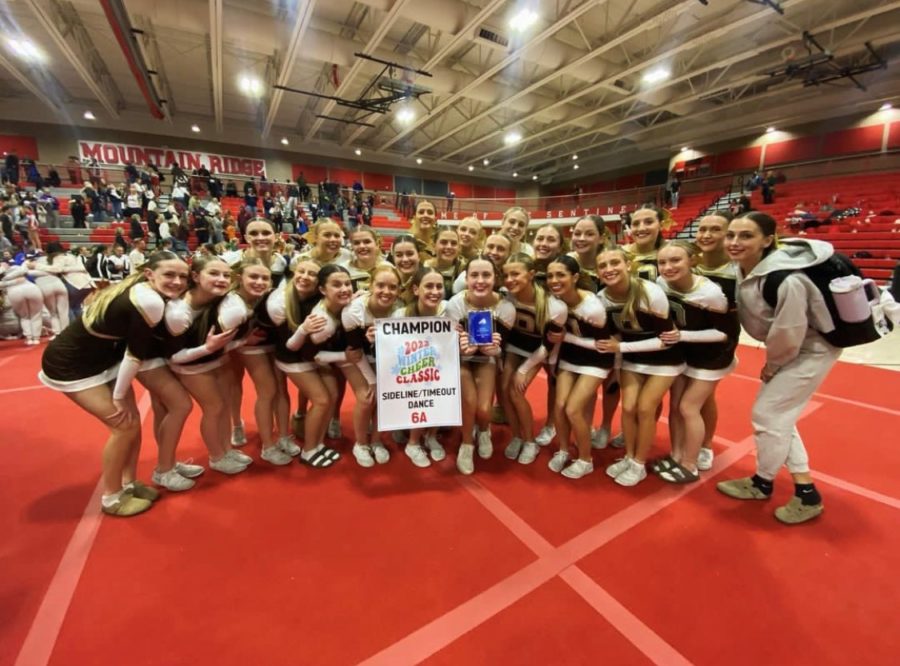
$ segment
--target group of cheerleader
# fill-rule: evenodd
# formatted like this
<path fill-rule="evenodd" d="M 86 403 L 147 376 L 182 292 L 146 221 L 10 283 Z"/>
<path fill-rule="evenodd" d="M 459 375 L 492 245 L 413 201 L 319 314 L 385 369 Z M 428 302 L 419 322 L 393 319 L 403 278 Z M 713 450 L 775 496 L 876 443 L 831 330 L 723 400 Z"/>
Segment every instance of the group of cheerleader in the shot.
<path fill-rule="evenodd" d="M 386 257 L 376 230 L 363 225 L 350 232 L 347 248 L 342 227 L 328 219 L 311 229 L 309 250 L 289 259 L 273 252 L 276 230 L 262 218 L 247 226 L 248 249 L 228 255 L 197 258 L 189 265 L 172 252 L 158 251 L 131 277 L 98 293 L 81 318 L 73 322 L 46 348 L 40 378 L 108 426 L 109 435 L 103 454 L 103 512 L 126 517 L 148 510 L 160 492 L 135 478 L 142 429 L 132 385 L 136 379 L 150 394 L 158 459 L 152 482 L 171 491 L 188 490 L 205 468 L 176 460 L 176 449 L 194 400 L 201 411 L 200 431 L 211 469 L 228 475 L 244 472 L 253 460 L 240 449 L 247 443 L 241 413 L 244 373 L 254 385 L 254 412 L 262 460 L 274 465 L 288 465 L 294 458 L 314 468 L 328 468 L 342 457 L 333 442 L 341 436 L 338 417 L 348 384 L 355 397 L 352 415 L 353 457 L 365 468 L 391 459 L 375 420 L 374 321 L 386 317 L 449 317 L 459 329 L 462 420 L 455 464 L 462 474 L 473 474 L 476 460 L 493 454 L 491 423 L 494 402 L 501 407 L 513 435 L 503 455 L 524 465 L 535 462 L 541 447 L 557 441 L 548 468 L 574 480 L 593 472 L 592 449 L 619 444 L 625 455 L 605 470 L 618 484 L 633 487 L 652 471 L 667 483 L 691 483 L 714 462 L 710 443 L 716 427 L 715 386 L 734 366 L 739 327 L 736 303 L 736 269 L 726 251 L 729 218 L 717 214 L 702 219 L 695 242 L 663 242 L 665 211 L 647 206 L 631 214 L 631 245 L 614 246 L 601 217 L 585 215 L 573 227 L 570 247 L 557 226 L 541 226 L 527 243 L 528 212 L 515 206 L 505 213 L 499 230 L 488 235 L 476 218 L 466 218 L 455 227 L 439 227 L 432 203 L 419 200 L 409 233 L 396 237 Z M 393 434 L 414 466 L 425 467 L 446 457 L 447 433 L 432 427 Z M 489 344 L 476 344 L 467 332 L 469 312 L 491 310 L 495 330 Z M 649 461 L 665 395 L 669 394 L 670 454 Z M 548 417 L 539 432 L 526 391 L 544 370 Z M 621 407 L 621 436 L 611 437 L 616 408 Z M 299 392 L 299 404 L 292 417 L 289 383 Z M 600 428 L 592 430 L 598 395 L 601 406 Z M 769 227 L 752 221 L 747 224 L 763 235 Z"/>

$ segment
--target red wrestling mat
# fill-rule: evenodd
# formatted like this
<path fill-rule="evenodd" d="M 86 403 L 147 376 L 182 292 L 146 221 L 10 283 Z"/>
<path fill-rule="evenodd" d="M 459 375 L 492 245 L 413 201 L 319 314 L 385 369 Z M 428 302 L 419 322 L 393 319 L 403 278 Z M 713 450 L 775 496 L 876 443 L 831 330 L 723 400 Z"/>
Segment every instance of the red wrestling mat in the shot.
<path fill-rule="evenodd" d="M 532 467 L 505 461 L 506 428 L 495 428 L 495 459 L 476 462 L 476 475 L 466 480 L 454 471 L 455 436 L 446 462 L 421 471 L 391 443 L 392 462 L 364 470 L 351 459 L 349 438 L 341 444 L 346 458 L 330 471 L 256 464 L 234 479 L 208 471 L 188 493 L 164 496 L 148 514 L 132 520 L 100 519 L 91 498 L 98 479 L 101 427 L 60 395 L 35 387 L 40 352 L 5 343 L 0 348 L 0 397 L 4 408 L 3 559 L 0 592 L 0 664 L 89 663 L 218 664 L 596 663 L 598 656 L 616 663 L 693 663 L 783 661 L 799 651 L 819 662 L 887 663 L 898 648 L 895 605 L 900 547 L 900 495 L 892 474 L 900 460 L 890 441 L 900 425 L 899 374 L 839 364 L 800 423 L 827 507 L 821 521 L 795 528 L 780 527 L 770 513 L 791 494 L 788 476 L 779 477 L 773 502 L 738 503 L 716 493 L 713 481 L 752 471 L 749 414 L 762 355 L 742 347 L 739 372 L 721 385 L 716 469 L 691 487 L 673 488 L 652 477 L 634 489 L 616 487 L 601 471 L 616 452 L 595 452 L 596 474 L 574 483 L 548 472 L 546 450 Z M 188 422 L 179 456 L 205 461 L 196 410 Z M 156 457 L 147 426 L 141 466 L 147 477 Z M 543 413 L 543 380 L 531 387 L 532 403 Z M 251 419 L 248 452 L 257 457 L 258 446 Z M 343 408 L 343 428 L 349 433 L 351 397 Z M 668 437 L 661 425 L 656 447 L 663 451 Z"/>

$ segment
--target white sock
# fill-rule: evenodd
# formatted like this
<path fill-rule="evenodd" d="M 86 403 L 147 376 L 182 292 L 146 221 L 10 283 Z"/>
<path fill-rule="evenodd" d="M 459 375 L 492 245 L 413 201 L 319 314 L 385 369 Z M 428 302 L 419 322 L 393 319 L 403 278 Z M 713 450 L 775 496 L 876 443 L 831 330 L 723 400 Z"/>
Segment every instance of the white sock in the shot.
<path fill-rule="evenodd" d="M 102 495 L 101 500 L 102 506 L 109 508 L 115 505 L 120 500 L 123 493 L 124 489 L 112 494 L 107 495 L 107 494 Z"/>
<path fill-rule="evenodd" d="M 324 443 L 321 443 L 309 451 L 305 450 L 300 453 L 301 457 L 305 460 L 309 460 L 317 453 L 324 448 Z"/>

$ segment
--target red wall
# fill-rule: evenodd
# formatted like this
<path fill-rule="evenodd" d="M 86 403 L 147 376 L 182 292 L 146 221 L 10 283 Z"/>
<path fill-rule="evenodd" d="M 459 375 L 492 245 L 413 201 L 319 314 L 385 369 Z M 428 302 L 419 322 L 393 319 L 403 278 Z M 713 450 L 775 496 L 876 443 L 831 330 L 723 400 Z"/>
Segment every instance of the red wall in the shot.
<path fill-rule="evenodd" d="M 645 181 L 645 174 L 630 174 L 632 175 L 622 176 L 616 179 L 615 184 L 615 189 L 625 189 L 638 188 L 643 186 Z"/>
<path fill-rule="evenodd" d="M 762 150 L 761 146 L 754 146 L 725 152 L 716 156 L 715 165 L 716 163 L 715 172 L 719 174 L 758 168 Z"/>
<path fill-rule="evenodd" d="M 832 156 L 862 152 L 878 151 L 881 147 L 883 132 L 883 125 L 872 125 L 872 126 L 853 128 L 833 132 L 825 135 L 822 154 L 826 156 Z"/>
<path fill-rule="evenodd" d="M 335 168 L 329 168 L 329 181 L 346 186 L 351 186 L 357 181 L 361 182 L 362 178 L 362 172 L 354 170 Z"/>
<path fill-rule="evenodd" d="M 17 155 L 20 159 L 27 158 L 37 161 L 39 160 L 39 154 L 36 140 L 32 137 L 9 135 L 0 135 L 0 153 L 4 155 L 9 152 L 15 151 Z"/>
<path fill-rule="evenodd" d="M 473 198 L 494 198 L 494 187 L 490 186 L 474 185 L 473 188 Z"/>
<path fill-rule="evenodd" d="M 900 121 L 891 124 L 889 129 L 888 144 L 888 148 L 893 148 L 900 147 Z"/>
<path fill-rule="evenodd" d="M 388 174 L 364 172 L 363 174 L 363 184 L 365 188 L 369 190 L 394 191 L 393 176 Z"/>
<path fill-rule="evenodd" d="M 821 138 L 817 136 L 799 138 L 768 144 L 766 148 L 765 163 L 768 166 L 790 162 L 805 161 L 815 159 L 820 153 L 820 146 Z"/>
<path fill-rule="evenodd" d="M 314 185 L 327 179 L 327 171 L 326 167 L 320 166 L 304 165 L 292 164 L 292 180 L 295 181 L 302 171 L 307 184 Z"/>
<path fill-rule="evenodd" d="M 455 198 L 471 198 L 474 196 L 473 191 L 473 185 L 466 183 L 451 182 L 449 184 L 449 190 L 454 193 Z"/>

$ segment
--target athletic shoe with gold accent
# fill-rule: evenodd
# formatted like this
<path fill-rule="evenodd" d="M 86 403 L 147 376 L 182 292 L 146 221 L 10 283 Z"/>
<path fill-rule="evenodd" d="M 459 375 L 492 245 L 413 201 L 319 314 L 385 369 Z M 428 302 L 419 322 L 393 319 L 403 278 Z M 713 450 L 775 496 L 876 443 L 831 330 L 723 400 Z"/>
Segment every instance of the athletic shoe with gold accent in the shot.
<path fill-rule="evenodd" d="M 129 493 L 122 492 L 115 502 L 109 505 L 101 504 L 101 511 L 106 514 L 123 517 L 130 517 L 147 511 L 153 504 L 150 500 L 138 498 Z"/>
<path fill-rule="evenodd" d="M 741 478 L 718 482 L 716 486 L 719 491 L 728 496 L 736 499 L 747 500 L 766 500 L 771 497 L 754 485 L 751 477 Z"/>
<path fill-rule="evenodd" d="M 144 499 L 152 502 L 157 500 L 161 496 L 158 490 L 152 487 L 146 485 L 138 480 L 134 480 L 125 490 L 126 492 L 139 499 Z"/>

